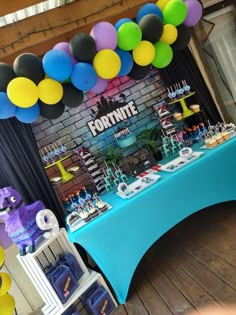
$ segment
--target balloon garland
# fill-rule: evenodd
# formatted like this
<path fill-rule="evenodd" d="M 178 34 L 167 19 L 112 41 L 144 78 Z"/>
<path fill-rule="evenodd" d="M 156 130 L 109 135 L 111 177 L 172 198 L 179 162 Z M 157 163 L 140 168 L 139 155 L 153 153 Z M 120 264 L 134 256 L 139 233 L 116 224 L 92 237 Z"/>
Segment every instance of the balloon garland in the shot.
<path fill-rule="evenodd" d="M 14 313 L 15 307 L 15 301 L 13 297 L 7 292 L 10 290 L 12 282 L 11 278 L 8 274 L 4 272 L 0 272 L 0 315 L 11 315 Z M 0 269 L 1 269 L 3 265 L 5 260 L 5 255 L 4 250 L 0 245 Z"/>
<path fill-rule="evenodd" d="M 128 18 L 123 18 L 116 22 L 115 26 L 108 22 L 103 21 L 96 23 L 89 34 L 79 32 L 68 42 L 62 42 L 57 44 L 43 56 L 42 60 L 34 54 L 26 53 L 19 55 L 15 60 L 12 67 L 0 61 L 0 119 L 6 119 L 14 116 L 23 123 L 31 123 L 36 121 L 40 115 L 48 119 L 55 119 L 62 115 L 66 106 L 72 108 L 80 105 L 83 101 L 83 94 L 89 91 L 96 94 L 102 93 L 106 88 L 110 79 L 126 75 L 135 80 L 141 80 L 147 75 L 152 67 L 159 69 L 166 67 L 171 63 L 174 52 L 186 48 L 190 40 L 190 28 L 198 23 L 202 15 L 202 4 L 197 0 L 158 0 L 156 4 L 148 3 L 142 6 L 137 13 L 135 21 Z"/>

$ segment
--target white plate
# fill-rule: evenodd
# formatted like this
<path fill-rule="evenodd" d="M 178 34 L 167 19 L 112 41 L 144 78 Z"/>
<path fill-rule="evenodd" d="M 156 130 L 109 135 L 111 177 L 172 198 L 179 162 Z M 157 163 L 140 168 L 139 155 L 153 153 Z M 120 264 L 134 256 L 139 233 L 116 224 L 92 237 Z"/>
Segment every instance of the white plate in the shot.
<path fill-rule="evenodd" d="M 140 178 L 131 184 L 127 186 L 129 188 L 124 192 L 117 192 L 116 194 L 122 198 L 124 199 L 128 199 L 136 195 L 148 187 L 152 185 L 158 180 L 162 177 L 151 173 L 147 175 L 141 178 Z"/>
<path fill-rule="evenodd" d="M 161 164 L 160 170 L 168 172 L 174 172 L 188 164 L 199 158 L 205 152 L 193 152 L 193 153 L 190 157 L 186 158 L 183 157 L 179 157 L 166 164 L 162 165 Z"/>
<path fill-rule="evenodd" d="M 234 132 L 232 133 L 230 133 L 230 138 L 226 140 L 225 140 L 221 143 L 220 143 L 213 147 L 208 147 L 205 145 L 204 145 L 200 148 L 205 149 L 214 149 L 224 143 L 228 141 L 234 137 L 236 136 L 236 133 Z"/>

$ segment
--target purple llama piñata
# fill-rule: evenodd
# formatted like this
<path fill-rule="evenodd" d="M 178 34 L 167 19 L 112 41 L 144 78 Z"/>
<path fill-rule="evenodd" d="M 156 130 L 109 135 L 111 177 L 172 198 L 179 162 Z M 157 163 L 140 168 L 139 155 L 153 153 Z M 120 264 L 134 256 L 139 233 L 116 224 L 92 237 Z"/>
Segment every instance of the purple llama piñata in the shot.
<path fill-rule="evenodd" d="M 21 196 L 14 188 L 10 187 L 7 187 L 0 189 L 0 217 L 5 223 L 5 229 L 9 236 L 12 240 L 18 247 L 20 251 L 20 255 L 26 255 L 26 247 L 29 246 L 29 252 L 35 252 L 35 242 L 43 232 L 38 226 L 36 222 L 36 216 L 39 211 L 46 208 L 41 201 L 37 201 L 29 205 L 25 204 Z"/>

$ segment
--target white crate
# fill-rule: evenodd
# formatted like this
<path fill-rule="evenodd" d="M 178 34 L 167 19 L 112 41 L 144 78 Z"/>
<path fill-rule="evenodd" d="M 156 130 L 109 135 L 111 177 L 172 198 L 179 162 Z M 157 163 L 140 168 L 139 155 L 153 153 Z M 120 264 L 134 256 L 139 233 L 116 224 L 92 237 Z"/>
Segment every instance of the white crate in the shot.
<path fill-rule="evenodd" d="M 60 315 L 73 304 L 77 301 L 82 294 L 96 281 L 101 282 L 111 295 L 112 296 L 105 282 L 100 274 L 93 271 L 91 272 L 88 270 L 74 245 L 68 241 L 66 230 L 63 227 L 56 236 L 41 243 L 39 248 L 33 253 L 29 253 L 24 256 L 16 255 L 19 261 L 39 293 L 45 304 L 41 311 L 46 315 Z M 64 253 L 72 253 L 77 260 L 84 274 L 78 281 L 79 287 L 67 302 L 63 304 L 45 275 L 44 269 L 50 264 L 54 264 L 57 256 Z M 113 301 L 117 305 L 113 297 L 112 297 Z"/>

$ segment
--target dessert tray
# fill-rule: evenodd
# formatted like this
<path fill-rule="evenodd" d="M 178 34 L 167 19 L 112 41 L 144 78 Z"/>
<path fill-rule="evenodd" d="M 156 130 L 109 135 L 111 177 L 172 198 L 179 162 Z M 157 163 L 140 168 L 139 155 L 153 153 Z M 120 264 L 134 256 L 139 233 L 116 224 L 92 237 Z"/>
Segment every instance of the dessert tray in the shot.
<path fill-rule="evenodd" d="M 72 224 L 69 224 L 67 221 L 67 224 L 71 232 L 73 232 L 77 230 L 85 225 L 89 223 L 98 217 L 102 215 L 111 209 L 113 207 L 110 204 L 106 203 L 105 203 L 107 207 L 106 211 L 102 212 L 98 210 L 97 212 L 97 216 L 93 218 L 86 222 L 80 218 L 77 220 Z M 68 215 L 69 216 L 72 214 Z"/>
<path fill-rule="evenodd" d="M 188 157 L 187 158 L 183 157 L 179 157 L 166 164 L 162 165 L 161 164 L 160 170 L 163 171 L 170 172 L 174 172 L 192 162 L 200 157 L 204 154 L 204 152 L 200 152 L 196 151 L 197 152 L 194 152 Z"/>
<path fill-rule="evenodd" d="M 230 138 L 226 140 L 225 140 L 221 143 L 217 143 L 216 145 L 212 147 L 208 147 L 205 145 L 204 145 L 200 148 L 205 149 L 214 149 L 221 145 L 222 144 L 230 140 L 234 137 L 236 136 L 236 132 L 232 132 L 231 134 L 230 132 Z"/>
<path fill-rule="evenodd" d="M 122 198 L 124 199 L 128 199 L 138 194 L 145 189 L 152 185 L 158 180 L 162 177 L 159 175 L 153 174 L 151 173 L 137 180 L 129 185 L 127 185 L 127 189 L 123 192 L 118 191 L 116 194 Z"/>

